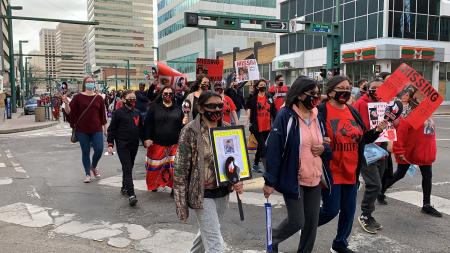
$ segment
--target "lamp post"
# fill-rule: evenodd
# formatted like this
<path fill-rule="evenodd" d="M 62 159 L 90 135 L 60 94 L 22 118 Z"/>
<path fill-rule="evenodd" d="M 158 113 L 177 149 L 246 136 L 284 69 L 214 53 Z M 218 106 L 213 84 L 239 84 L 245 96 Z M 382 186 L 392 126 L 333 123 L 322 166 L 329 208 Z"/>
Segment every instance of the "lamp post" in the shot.
<path fill-rule="evenodd" d="M 24 8 L 21 6 L 12 6 L 8 3 L 7 8 L 8 25 L 8 29 L 9 51 L 9 56 L 10 72 L 10 76 L 11 98 L 11 110 L 14 114 L 15 113 L 17 112 L 16 107 L 17 103 L 16 100 L 15 73 L 14 46 L 12 25 L 12 19 L 10 18 L 12 15 L 12 10 L 21 10 Z"/>
<path fill-rule="evenodd" d="M 22 44 L 27 43 L 29 42 L 26 40 L 19 40 L 19 66 L 20 82 L 21 86 L 20 84 L 21 93 L 20 91 L 21 96 L 21 100 L 20 102 L 23 107 L 23 102 L 24 98 L 23 94 L 24 86 L 24 70 L 23 65 Z"/>
<path fill-rule="evenodd" d="M 29 81 L 28 70 L 28 60 L 33 58 L 31 57 L 25 57 L 25 99 L 28 99 L 29 97 L 29 87 L 30 87 L 29 83 L 30 79 Z"/>
<path fill-rule="evenodd" d="M 159 60 L 159 47 L 154 47 L 154 46 L 151 48 L 156 50 L 156 54 L 154 58 L 156 62 L 157 61 Z"/>
<path fill-rule="evenodd" d="M 130 72 L 129 74 L 130 68 L 130 64 L 128 59 L 123 61 L 127 62 L 126 69 L 126 88 L 129 89 L 130 89 Z"/>

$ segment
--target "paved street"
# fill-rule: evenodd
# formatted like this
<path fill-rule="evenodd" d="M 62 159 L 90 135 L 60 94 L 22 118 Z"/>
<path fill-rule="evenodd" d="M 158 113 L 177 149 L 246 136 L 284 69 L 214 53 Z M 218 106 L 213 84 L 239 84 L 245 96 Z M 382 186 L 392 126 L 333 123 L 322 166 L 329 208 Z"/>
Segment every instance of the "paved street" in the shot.
<path fill-rule="evenodd" d="M 139 252 L 173 253 L 187 252 L 197 229 L 193 212 L 187 224 L 179 222 L 176 216 L 173 200 L 169 196 L 169 191 L 153 193 L 145 191 L 144 149 L 140 149 L 135 170 L 136 185 L 139 202 L 136 208 L 129 208 L 126 198 L 120 196 L 120 164 L 116 156 L 104 156 L 100 162 L 102 180 L 84 185 L 79 146 L 69 142 L 70 128 L 62 123 L 51 128 L 0 136 L 0 238 L 1 252 Z M 450 116 L 440 116 L 436 118 L 438 134 L 438 160 L 433 167 L 433 205 L 445 215 L 440 219 L 423 215 L 416 204 L 421 204 L 422 198 L 420 185 L 421 175 L 408 176 L 389 191 L 388 206 L 378 206 L 374 215 L 384 228 L 378 235 L 370 235 L 364 232 L 355 221 L 350 248 L 363 253 L 387 252 L 404 253 L 416 252 L 431 253 L 446 253 L 450 252 L 450 157 Z M 264 252 L 265 245 L 263 196 L 260 190 L 262 186 L 262 178 L 256 178 L 247 183 L 243 199 L 246 218 L 244 222 L 240 222 L 237 207 L 232 197 L 222 230 L 230 252 Z M 315 249 L 317 253 L 328 252 L 335 232 L 337 220 L 319 229 Z M 285 215 L 282 198 L 278 195 L 271 197 L 274 208 L 274 224 L 278 224 Z M 282 252 L 296 252 L 299 238 L 298 234 L 279 247 Z"/>

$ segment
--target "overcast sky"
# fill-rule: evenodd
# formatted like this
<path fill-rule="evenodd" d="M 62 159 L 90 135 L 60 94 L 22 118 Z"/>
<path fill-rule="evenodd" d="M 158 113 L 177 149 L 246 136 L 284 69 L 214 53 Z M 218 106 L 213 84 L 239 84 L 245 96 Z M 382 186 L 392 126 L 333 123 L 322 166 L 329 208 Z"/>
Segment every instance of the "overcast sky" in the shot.
<path fill-rule="evenodd" d="M 13 15 L 53 18 L 87 21 L 87 0 L 11 0 L 12 5 L 23 6 L 23 10 L 13 11 Z M 18 40 L 27 40 L 30 42 L 22 45 L 24 52 L 27 53 L 32 50 L 39 50 L 39 31 L 43 28 L 56 28 L 57 23 L 31 21 L 17 20 L 13 20 L 15 48 L 18 48 Z"/>

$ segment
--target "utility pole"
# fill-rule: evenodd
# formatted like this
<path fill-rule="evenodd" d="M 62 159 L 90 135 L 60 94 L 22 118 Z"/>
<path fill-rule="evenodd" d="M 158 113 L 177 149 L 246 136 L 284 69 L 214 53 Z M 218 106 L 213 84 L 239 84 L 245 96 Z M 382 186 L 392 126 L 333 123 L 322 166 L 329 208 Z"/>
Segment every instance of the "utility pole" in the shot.
<path fill-rule="evenodd" d="M 118 65 L 114 64 L 115 70 L 115 90 L 117 93 L 118 89 L 118 77 L 117 66 Z"/>
<path fill-rule="evenodd" d="M 158 61 L 159 59 L 159 47 L 153 47 L 151 48 L 156 50 L 156 56 L 154 57 L 155 61 Z"/>
<path fill-rule="evenodd" d="M 30 87 L 29 80 L 30 82 L 29 78 L 28 65 L 28 60 L 33 58 L 31 57 L 25 57 L 25 100 L 29 98 L 30 89 L 28 88 Z"/>
<path fill-rule="evenodd" d="M 126 69 L 126 88 L 129 89 L 130 89 L 130 75 L 129 70 L 130 72 L 130 66 L 129 59 L 123 61 L 127 62 Z"/>
<path fill-rule="evenodd" d="M 21 99 L 20 103 L 23 107 L 24 94 L 23 96 L 24 84 L 24 74 L 23 61 L 22 48 L 22 44 L 24 43 L 28 43 L 28 41 L 26 40 L 19 40 L 19 55 L 20 53 L 19 59 L 19 63 L 20 81 L 20 89 Z"/>
<path fill-rule="evenodd" d="M 208 57 L 208 33 L 207 28 L 204 28 L 204 54 L 205 54 L 204 58 L 207 59 Z"/>
<path fill-rule="evenodd" d="M 9 54 L 10 72 L 10 76 L 11 98 L 11 111 L 14 113 L 18 112 L 17 111 L 16 107 L 17 103 L 16 101 L 15 70 L 14 49 L 13 33 L 12 28 L 12 19 L 8 18 L 8 30 L 9 50 Z M 12 17 L 12 10 L 22 10 L 22 6 L 11 6 L 9 3 L 7 6 L 7 17 Z"/>

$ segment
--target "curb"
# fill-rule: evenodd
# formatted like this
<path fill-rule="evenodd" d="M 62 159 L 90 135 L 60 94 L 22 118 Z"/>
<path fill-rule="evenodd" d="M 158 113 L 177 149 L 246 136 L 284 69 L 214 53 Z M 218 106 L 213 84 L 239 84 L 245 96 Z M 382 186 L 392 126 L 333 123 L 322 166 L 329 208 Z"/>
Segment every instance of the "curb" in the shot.
<path fill-rule="evenodd" d="M 7 134 L 23 132 L 37 130 L 46 128 L 54 126 L 58 124 L 58 122 L 54 122 L 50 123 L 43 125 L 28 127 L 12 129 L 0 130 L 0 134 Z"/>

